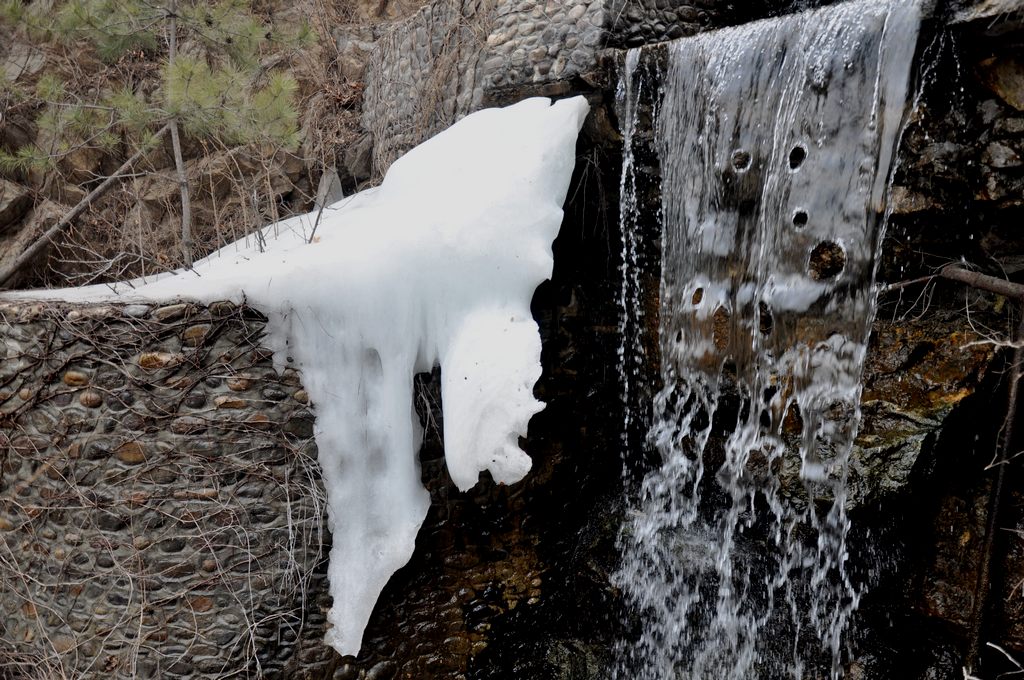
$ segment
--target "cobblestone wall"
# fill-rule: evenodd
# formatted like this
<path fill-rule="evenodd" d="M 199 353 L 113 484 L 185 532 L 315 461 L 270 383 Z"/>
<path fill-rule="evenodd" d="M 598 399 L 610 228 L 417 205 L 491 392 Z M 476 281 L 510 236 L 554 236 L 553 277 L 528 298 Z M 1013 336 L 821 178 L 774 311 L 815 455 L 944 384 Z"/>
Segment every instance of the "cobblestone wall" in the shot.
<path fill-rule="evenodd" d="M 605 0 L 439 0 L 425 6 L 418 13 L 393 25 L 374 45 L 367 68 L 362 120 L 364 127 L 373 133 L 375 167 L 382 172 L 401 154 L 481 106 L 486 92 L 492 88 L 536 84 L 567 79 L 596 67 L 598 50 L 605 44 Z"/>
<path fill-rule="evenodd" d="M 393 25 L 375 44 L 367 67 L 363 109 L 363 126 L 374 134 L 374 166 L 383 171 L 398 157 L 422 141 L 450 125 L 480 104 L 482 93 L 479 84 L 479 64 L 492 19 L 495 0 L 439 0 L 423 7 L 419 12 Z"/>
<path fill-rule="evenodd" d="M 605 9 L 603 0 L 547 0 L 504 0 L 496 13 L 497 17 L 493 30 L 487 39 L 487 55 L 483 65 L 483 90 L 502 86 L 538 83 L 567 78 L 595 68 L 597 50 L 604 46 L 605 38 Z"/>
<path fill-rule="evenodd" d="M 109 307 L 2 303 L 0 313 L 0 677 L 172 677 L 211 678 L 264 673 L 275 677 L 308 677 L 322 670 L 334 653 L 322 644 L 325 599 L 323 505 L 308 399 L 294 370 L 279 376 L 259 342 L 264 320 L 248 309 L 220 303 L 205 309 L 190 305 Z"/>
<path fill-rule="evenodd" d="M 724 3 L 718 0 L 608 0 L 608 9 L 611 43 L 618 47 L 629 47 L 688 36 L 719 25 L 720 19 L 720 8 Z"/>

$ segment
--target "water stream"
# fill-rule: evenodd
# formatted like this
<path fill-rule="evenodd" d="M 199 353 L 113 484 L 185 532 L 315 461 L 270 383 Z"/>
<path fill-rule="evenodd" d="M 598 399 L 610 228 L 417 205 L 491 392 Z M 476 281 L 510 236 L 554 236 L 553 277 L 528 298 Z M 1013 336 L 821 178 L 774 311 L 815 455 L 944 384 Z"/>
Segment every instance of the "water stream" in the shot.
<path fill-rule="evenodd" d="M 640 481 L 620 542 L 624 560 L 614 579 L 639 617 L 640 637 L 622 642 L 615 677 L 645 680 L 840 677 L 847 635 L 862 589 L 848 571 L 846 477 L 859 418 L 860 377 L 874 311 L 874 273 L 882 233 L 887 182 L 905 104 L 921 12 L 917 3 L 865 0 L 696 36 L 629 53 L 619 94 L 625 145 L 622 191 L 623 249 L 623 338 L 621 367 L 630 419 L 631 386 L 643 360 L 639 225 L 657 223 L 662 237 L 658 342 L 662 388 L 654 398 L 647 439 L 659 461 Z M 660 184 L 660 199 L 651 204 L 644 174 Z"/>

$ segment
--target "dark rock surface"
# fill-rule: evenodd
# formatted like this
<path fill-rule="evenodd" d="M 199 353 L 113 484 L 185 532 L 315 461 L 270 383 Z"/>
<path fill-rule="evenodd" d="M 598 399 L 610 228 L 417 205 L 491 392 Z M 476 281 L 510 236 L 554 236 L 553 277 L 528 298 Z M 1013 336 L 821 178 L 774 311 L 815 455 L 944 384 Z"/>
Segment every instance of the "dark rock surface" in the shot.
<path fill-rule="evenodd" d="M 0 179 L 0 234 L 22 219 L 24 215 L 32 205 L 32 198 L 28 188 Z"/>

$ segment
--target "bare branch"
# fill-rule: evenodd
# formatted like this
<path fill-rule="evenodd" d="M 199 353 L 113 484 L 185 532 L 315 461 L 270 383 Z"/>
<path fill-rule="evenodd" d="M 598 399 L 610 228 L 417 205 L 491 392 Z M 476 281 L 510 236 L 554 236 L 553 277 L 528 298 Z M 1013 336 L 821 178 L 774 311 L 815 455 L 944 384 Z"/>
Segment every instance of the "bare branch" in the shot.
<path fill-rule="evenodd" d="M 1015 299 L 1024 299 L 1024 285 L 1019 284 L 1009 281 L 977 272 L 968 270 L 956 265 L 947 265 L 941 270 L 939 275 L 947 279 L 964 283 L 972 287 L 977 288 Z"/>
<path fill-rule="evenodd" d="M 22 268 L 36 257 L 80 215 L 97 199 L 104 195 L 132 166 L 150 150 L 151 145 L 144 145 L 113 173 L 70 210 L 67 214 L 45 232 L 19 255 L 14 261 L 0 272 L 0 288 L 7 287 L 15 275 L 20 272 Z M 154 142 L 160 139 L 172 129 L 169 123 L 159 130 L 153 138 Z"/>
<path fill-rule="evenodd" d="M 930 275 L 913 279 L 901 281 L 882 286 L 878 289 L 879 294 L 884 294 L 922 283 L 928 283 L 933 281 L 939 275 Z"/>

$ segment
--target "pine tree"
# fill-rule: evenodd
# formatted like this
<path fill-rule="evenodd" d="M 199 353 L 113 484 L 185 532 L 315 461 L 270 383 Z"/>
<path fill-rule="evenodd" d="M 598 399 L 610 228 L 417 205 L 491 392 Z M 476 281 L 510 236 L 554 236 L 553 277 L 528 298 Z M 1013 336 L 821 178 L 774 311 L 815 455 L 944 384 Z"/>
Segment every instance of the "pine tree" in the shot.
<path fill-rule="evenodd" d="M 291 148 L 299 144 L 298 119 L 295 102 L 298 85 L 290 72 L 263 68 L 265 58 L 279 51 L 302 49 L 316 39 L 308 24 L 282 32 L 255 14 L 247 1 L 226 0 L 210 3 L 197 0 L 37 0 L 26 5 L 20 0 L 0 0 L 0 23 L 41 43 L 89 46 L 98 60 L 113 65 L 127 55 L 143 54 L 148 61 L 161 63 L 158 88 L 148 90 L 136 82 L 111 83 L 98 92 L 83 94 L 51 73 L 40 77 L 33 92 L 25 92 L 0 78 L 0 94 L 11 100 L 33 100 L 40 109 L 36 122 L 40 132 L 55 142 L 53 152 L 42 154 L 30 147 L 0 153 L 0 173 L 12 174 L 46 170 L 82 144 L 109 152 L 118 147 L 136 151 L 154 146 L 156 130 L 170 133 L 181 198 L 183 258 L 188 266 L 192 260 L 189 188 L 180 137 L 215 140 L 226 146 L 252 144 Z"/>

